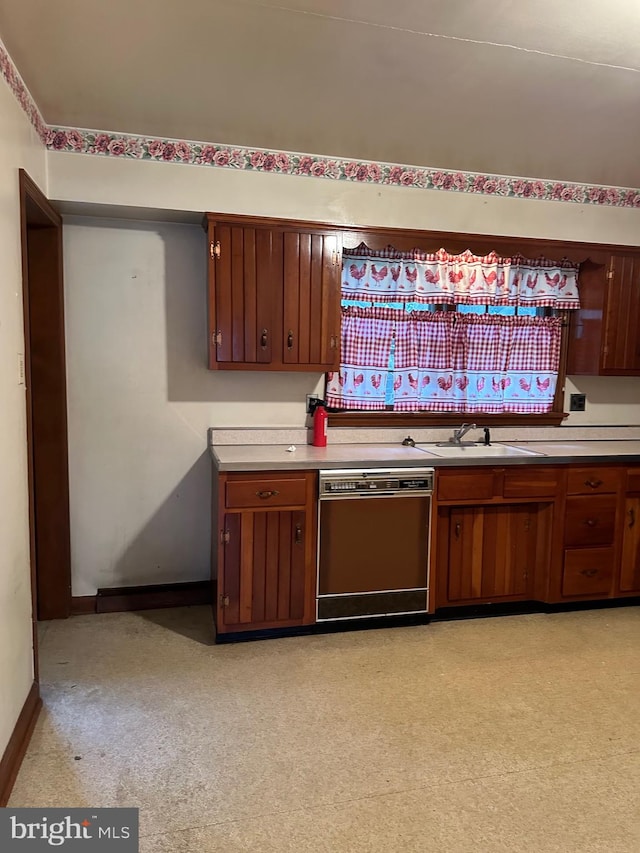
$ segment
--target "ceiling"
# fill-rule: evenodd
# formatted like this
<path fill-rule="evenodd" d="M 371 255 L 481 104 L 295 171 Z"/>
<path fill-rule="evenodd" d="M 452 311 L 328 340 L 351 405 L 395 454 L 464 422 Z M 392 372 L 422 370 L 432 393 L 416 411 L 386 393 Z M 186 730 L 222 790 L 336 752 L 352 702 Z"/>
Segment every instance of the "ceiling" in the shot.
<path fill-rule="evenodd" d="M 630 187 L 640 187 L 640 38 L 640 2 L 635 0 L 411 0 L 183 0 L 174 4 L 152 0 L 111 0 L 95 3 L 78 0 L 0 0 L 0 35 L 48 124 L 463 170 Z"/>

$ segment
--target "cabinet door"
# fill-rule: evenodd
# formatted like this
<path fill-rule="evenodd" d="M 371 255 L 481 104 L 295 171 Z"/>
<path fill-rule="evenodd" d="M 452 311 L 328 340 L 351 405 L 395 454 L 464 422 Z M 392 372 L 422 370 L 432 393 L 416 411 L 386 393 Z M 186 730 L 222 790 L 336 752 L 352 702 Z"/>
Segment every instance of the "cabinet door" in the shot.
<path fill-rule="evenodd" d="M 531 597 L 540 541 L 548 543 L 548 537 L 539 538 L 537 504 L 466 507 L 455 507 L 445 511 L 449 513 L 447 601 L 438 603 L 456 604 L 476 600 L 491 601 L 497 599 L 526 599 Z"/>
<path fill-rule="evenodd" d="M 278 278 L 278 259 L 274 248 L 277 238 L 273 231 L 265 228 L 245 227 L 221 223 L 209 223 L 209 368 L 228 367 L 267 365 L 271 363 L 274 332 L 274 314 L 279 303 L 281 290 Z"/>
<path fill-rule="evenodd" d="M 300 366 L 321 371 L 339 369 L 341 263 L 341 241 L 338 234 L 285 232 L 283 261 L 284 275 L 283 336 L 283 362 L 285 366 Z"/>
<path fill-rule="evenodd" d="M 634 257 L 614 256 L 611 261 L 605 313 L 605 328 L 602 358 L 602 372 L 609 374 L 640 374 L 640 258 Z"/>
<path fill-rule="evenodd" d="M 313 565 L 309 538 L 311 528 L 304 510 L 292 511 L 246 511 L 226 514 L 224 520 L 224 544 L 218 592 L 218 628 L 221 633 L 307 624 L 312 621 L 309 604 Z"/>
<path fill-rule="evenodd" d="M 620 579 L 620 592 L 640 592 L 640 497 L 627 497 L 625 508 L 625 525 L 623 537 L 622 560 Z"/>

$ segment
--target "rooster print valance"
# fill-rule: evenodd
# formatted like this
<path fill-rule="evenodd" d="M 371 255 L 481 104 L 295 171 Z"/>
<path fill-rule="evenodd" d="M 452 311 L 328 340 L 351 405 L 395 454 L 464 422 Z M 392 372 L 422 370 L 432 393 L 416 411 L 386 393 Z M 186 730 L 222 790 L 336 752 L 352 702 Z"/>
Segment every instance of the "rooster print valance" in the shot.
<path fill-rule="evenodd" d="M 480 257 L 468 251 L 454 256 L 442 249 L 435 253 L 425 253 L 421 251 L 398 252 L 390 248 L 378 251 L 361 244 L 355 249 L 343 251 L 342 299 L 380 303 L 455 304 L 472 305 L 552 307 L 559 309 L 579 309 L 578 278 L 579 266 L 565 259 L 559 262 L 543 258 L 532 260 L 516 255 L 507 259 L 493 253 Z"/>

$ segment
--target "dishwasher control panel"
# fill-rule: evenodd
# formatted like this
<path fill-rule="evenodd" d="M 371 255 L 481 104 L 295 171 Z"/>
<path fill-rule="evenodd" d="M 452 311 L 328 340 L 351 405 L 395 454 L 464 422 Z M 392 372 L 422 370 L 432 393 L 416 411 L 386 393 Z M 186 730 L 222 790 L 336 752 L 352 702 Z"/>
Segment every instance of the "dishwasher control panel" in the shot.
<path fill-rule="evenodd" d="M 320 498 L 352 497 L 375 494 L 396 495 L 416 494 L 420 495 L 431 494 L 433 490 L 434 469 L 397 469 L 389 471 L 371 469 L 363 470 L 340 470 L 320 471 Z"/>

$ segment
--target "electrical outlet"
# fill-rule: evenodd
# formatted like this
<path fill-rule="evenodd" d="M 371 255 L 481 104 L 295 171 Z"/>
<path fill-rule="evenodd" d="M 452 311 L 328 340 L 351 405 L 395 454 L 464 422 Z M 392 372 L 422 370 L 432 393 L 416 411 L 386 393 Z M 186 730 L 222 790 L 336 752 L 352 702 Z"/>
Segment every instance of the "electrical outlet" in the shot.
<path fill-rule="evenodd" d="M 570 394 L 570 411 L 574 411 L 579 412 L 585 411 L 586 405 L 586 394 Z"/>
<path fill-rule="evenodd" d="M 322 398 L 317 395 L 307 394 L 306 397 L 306 410 L 307 414 L 313 414 L 318 403 Z"/>

